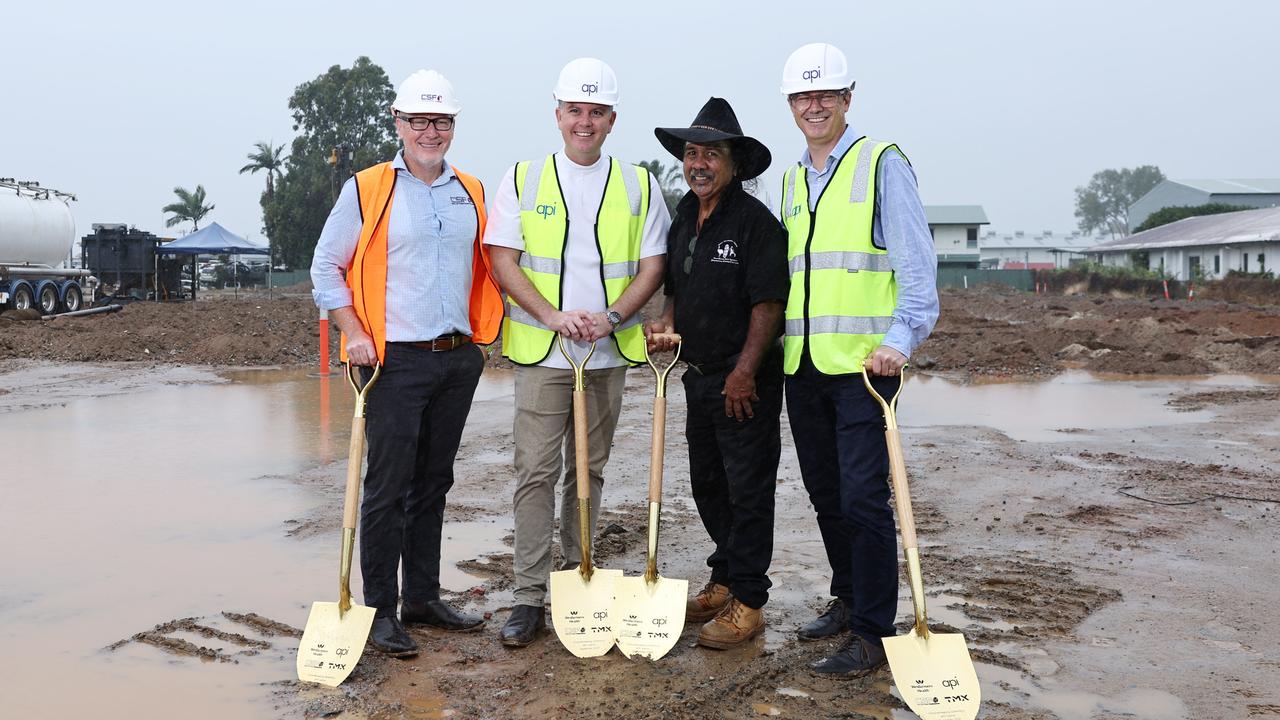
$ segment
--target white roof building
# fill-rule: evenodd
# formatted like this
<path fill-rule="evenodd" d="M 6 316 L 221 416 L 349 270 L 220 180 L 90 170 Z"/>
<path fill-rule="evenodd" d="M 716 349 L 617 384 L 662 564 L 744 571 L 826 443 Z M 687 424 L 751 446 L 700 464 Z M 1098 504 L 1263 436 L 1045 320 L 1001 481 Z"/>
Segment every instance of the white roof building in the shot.
<path fill-rule="evenodd" d="M 1020 231 L 1008 233 L 987 232 L 980 240 L 981 267 L 995 269 L 1049 269 L 1066 268 L 1085 259 L 1084 251 L 1103 241 L 1106 237 L 1083 235 L 1077 231 L 1070 233 L 1057 233 L 1046 230 L 1036 235 Z"/>

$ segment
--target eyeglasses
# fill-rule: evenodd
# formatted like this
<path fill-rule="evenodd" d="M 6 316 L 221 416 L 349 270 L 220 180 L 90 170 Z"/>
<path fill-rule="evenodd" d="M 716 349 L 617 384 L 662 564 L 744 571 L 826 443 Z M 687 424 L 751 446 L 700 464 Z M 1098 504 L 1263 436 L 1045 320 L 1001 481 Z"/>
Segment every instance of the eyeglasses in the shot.
<path fill-rule="evenodd" d="M 446 132 L 452 130 L 455 124 L 455 118 L 450 116 L 438 117 L 432 118 L 421 116 L 409 116 L 397 113 L 395 117 L 409 125 L 414 131 L 424 131 L 431 125 L 439 132 Z"/>
<path fill-rule="evenodd" d="M 697 234 L 694 234 L 691 238 L 688 247 L 688 251 L 684 259 L 683 268 L 684 273 L 688 276 L 691 272 L 695 248 L 698 238 Z"/>
<path fill-rule="evenodd" d="M 797 93 L 788 96 L 788 101 L 792 108 L 797 109 L 809 108 L 815 100 L 821 107 L 826 108 L 834 107 L 845 95 L 847 91 L 841 91 L 837 92 L 829 91 L 824 92 Z"/>

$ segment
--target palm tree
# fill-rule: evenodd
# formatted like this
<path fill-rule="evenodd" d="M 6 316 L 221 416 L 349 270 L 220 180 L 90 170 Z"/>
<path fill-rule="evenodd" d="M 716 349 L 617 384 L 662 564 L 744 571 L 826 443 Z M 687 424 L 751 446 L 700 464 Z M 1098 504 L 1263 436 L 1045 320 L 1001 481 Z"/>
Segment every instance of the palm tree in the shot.
<path fill-rule="evenodd" d="M 179 202 L 172 203 L 162 208 L 162 212 L 174 214 L 166 220 L 166 227 L 172 227 L 188 220 L 193 223 L 193 232 L 198 230 L 198 222 L 214 209 L 214 205 L 205 205 L 206 193 L 202 185 L 197 185 L 196 191 L 191 192 L 181 187 L 174 187 L 174 194 L 179 198 Z"/>
<path fill-rule="evenodd" d="M 284 160 L 283 151 L 285 144 L 275 147 L 269 142 L 258 142 L 254 144 L 256 151 L 248 154 L 247 157 L 251 162 L 240 169 L 239 174 L 254 173 L 260 170 L 266 170 L 266 195 L 268 203 L 272 201 L 274 193 L 274 179 L 282 175 Z"/>
<path fill-rule="evenodd" d="M 683 186 L 683 170 L 680 163 L 674 162 L 669 166 L 664 165 L 659 159 L 643 161 L 638 164 L 647 170 L 657 179 L 670 213 L 674 213 L 676 206 L 685 193 Z"/>

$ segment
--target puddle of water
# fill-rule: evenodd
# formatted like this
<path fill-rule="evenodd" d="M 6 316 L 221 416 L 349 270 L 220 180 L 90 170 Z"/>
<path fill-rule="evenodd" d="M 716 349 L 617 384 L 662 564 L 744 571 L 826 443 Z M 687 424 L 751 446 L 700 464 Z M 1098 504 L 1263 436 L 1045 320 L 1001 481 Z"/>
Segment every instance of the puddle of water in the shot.
<path fill-rule="evenodd" d="M 1017 671 L 983 663 L 975 663 L 982 690 L 983 702 L 998 701 L 1020 707 L 1031 706 L 1048 710 L 1061 720 L 1088 720 L 1101 715 L 1106 716 L 1139 717 L 1145 720 L 1190 720 L 1189 711 L 1180 699 L 1167 692 L 1150 688 L 1127 688 L 1116 696 L 1110 697 L 1085 691 L 1057 689 L 1051 681 L 1041 688 Z"/>
<path fill-rule="evenodd" d="M 7 686 L 4 715 L 18 717 L 104 717 L 103 708 L 126 708 L 130 717 L 222 718 L 271 715 L 270 683 L 294 678 L 295 639 L 264 637 L 221 616 L 220 611 L 253 612 L 302 628 L 312 601 L 333 599 L 340 538 L 332 532 L 301 541 L 287 538 L 284 520 L 304 517 L 319 504 L 314 491 L 289 479 L 327 462 L 345 462 L 353 396 L 341 374 L 325 379 L 308 378 L 305 370 L 232 372 L 230 384 L 163 386 L 112 397 L 74 399 L 63 406 L 0 414 L 0 437 L 19 452 L 7 452 L 0 480 L 0 525 L 11 540 L 20 540 L 20 551 L 0 553 L 0 674 Z M 252 657 L 235 643 L 182 631 L 171 636 L 221 651 L 237 662 L 210 662 L 172 655 L 146 644 L 130 643 L 113 652 L 102 648 L 161 622 L 191 616 L 208 626 L 272 643 Z M 462 592 L 482 581 L 457 569 L 453 562 L 501 549 L 505 525 L 482 518 L 446 525 L 442 585 Z M 496 397 L 511 393 L 500 378 L 483 386 Z M 351 590 L 361 597 L 357 559 Z M 75 692 L 64 691 L 67 678 L 76 678 Z"/>
<path fill-rule="evenodd" d="M 1200 379 L 1115 380 L 1098 378 L 1082 371 L 1072 371 L 1043 382 L 1005 382 L 963 385 L 940 378 L 920 375 L 910 376 L 900 399 L 899 420 L 903 427 L 958 426 L 987 426 L 999 431 L 1016 440 L 1035 441 L 1072 441 L 1087 437 L 1089 432 L 1201 422 L 1213 418 L 1212 412 L 1205 410 L 1179 412 L 1165 405 L 1170 396 L 1211 386 L 1244 385 L 1255 381 L 1239 376 L 1222 376 Z"/>

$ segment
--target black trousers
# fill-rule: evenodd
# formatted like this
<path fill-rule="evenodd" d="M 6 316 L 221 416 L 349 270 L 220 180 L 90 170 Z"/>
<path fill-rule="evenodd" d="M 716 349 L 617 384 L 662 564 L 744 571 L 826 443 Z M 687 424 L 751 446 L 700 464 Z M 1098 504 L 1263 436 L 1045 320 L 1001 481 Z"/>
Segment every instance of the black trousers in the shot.
<path fill-rule="evenodd" d="M 898 592 L 897 539 L 888 481 L 889 466 L 883 410 L 867 391 L 860 374 L 825 375 L 814 368 L 806 352 L 797 372 L 786 380 L 787 409 L 803 481 L 817 514 L 818 526 L 832 570 L 831 594 L 843 600 L 850 609 L 848 627 L 866 640 L 879 644 L 882 638 L 894 635 Z M 897 390 L 898 377 L 872 377 L 872 384 L 886 400 Z"/>
<path fill-rule="evenodd" d="M 453 482 L 453 465 L 474 393 L 484 366 L 484 352 L 470 343 L 444 353 L 400 343 L 388 343 L 382 373 L 369 393 L 366 414 L 368 461 L 360 519 L 360 559 L 366 605 L 393 614 L 401 592 L 397 585 L 397 567 L 403 566 L 403 595 L 406 600 L 422 602 L 439 598 L 439 565 L 445 497 Z"/>
<path fill-rule="evenodd" d="M 692 494 L 705 528 L 716 546 L 707 560 L 712 581 L 728 586 L 733 596 L 748 607 L 759 608 L 766 604 L 771 583 L 767 575 L 773 549 L 774 504 L 780 448 L 780 419 L 783 391 L 780 353 L 771 353 L 756 375 L 758 402 L 753 404 L 754 417 L 740 421 L 726 415 L 722 390 L 730 368 L 704 376 L 690 367 L 683 375 L 687 406 L 686 427 Z"/>

